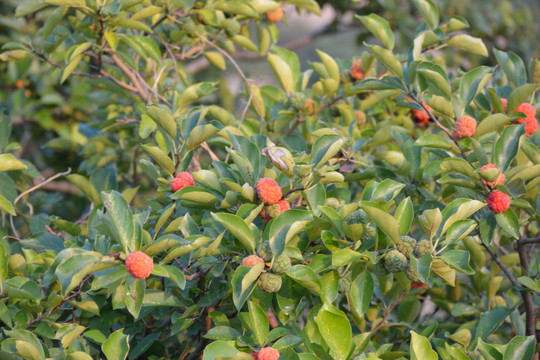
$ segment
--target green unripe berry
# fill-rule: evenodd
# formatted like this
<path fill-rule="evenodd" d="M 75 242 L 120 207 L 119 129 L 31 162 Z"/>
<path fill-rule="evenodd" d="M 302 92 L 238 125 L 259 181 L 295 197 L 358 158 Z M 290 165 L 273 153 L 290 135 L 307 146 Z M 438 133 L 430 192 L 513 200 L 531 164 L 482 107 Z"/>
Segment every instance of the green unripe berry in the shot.
<path fill-rule="evenodd" d="M 393 273 L 400 272 L 406 270 L 408 266 L 408 262 L 406 257 L 402 253 L 397 250 L 392 250 L 386 254 L 384 260 L 385 266 L 388 271 Z"/>
<path fill-rule="evenodd" d="M 426 254 L 431 253 L 432 253 L 432 247 L 431 243 L 427 240 L 420 240 L 422 241 L 418 242 L 414 250 L 414 255 L 417 257 L 421 257 Z"/>
<path fill-rule="evenodd" d="M 404 255 L 409 258 L 410 254 L 414 251 L 416 245 L 416 241 L 414 238 L 407 236 L 401 236 L 400 240 L 396 245 L 397 249 Z"/>
<path fill-rule="evenodd" d="M 409 266 L 406 271 L 406 274 L 407 278 L 413 282 L 418 282 L 419 280 L 418 275 L 416 271 L 413 266 Z"/>
<path fill-rule="evenodd" d="M 348 225 L 355 224 L 362 224 L 366 223 L 367 219 L 367 215 L 364 210 L 360 209 L 358 209 L 350 214 L 347 218 L 346 222 Z"/>
<path fill-rule="evenodd" d="M 257 249 L 257 254 L 267 262 L 272 260 L 273 254 L 270 246 L 269 241 L 263 241 L 265 242 L 261 243 Z"/>
<path fill-rule="evenodd" d="M 365 231 L 362 235 L 361 241 L 364 242 L 369 241 L 375 238 L 377 234 L 376 229 L 375 229 L 371 227 L 366 227 Z"/>
<path fill-rule="evenodd" d="M 258 285 L 261 290 L 271 293 L 279 291 L 282 285 L 282 280 L 281 275 L 276 274 L 267 272 L 266 272 L 262 274 L 261 275 L 258 280 Z"/>
<path fill-rule="evenodd" d="M 375 265 L 375 270 L 379 275 L 383 276 L 389 274 L 389 272 L 385 265 L 385 263 L 384 258 L 381 258 Z"/>
<path fill-rule="evenodd" d="M 272 265 L 272 271 L 277 274 L 282 274 L 286 273 L 290 270 L 291 266 L 291 262 L 290 258 L 286 255 L 282 254 L 275 259 Z"/>

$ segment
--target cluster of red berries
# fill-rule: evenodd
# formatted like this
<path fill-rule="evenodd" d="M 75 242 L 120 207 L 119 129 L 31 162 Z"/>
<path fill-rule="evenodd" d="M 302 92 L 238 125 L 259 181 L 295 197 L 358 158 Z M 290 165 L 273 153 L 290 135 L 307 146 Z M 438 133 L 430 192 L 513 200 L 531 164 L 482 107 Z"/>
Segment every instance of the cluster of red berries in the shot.
<path fill-rule="evenodd" d="M 529 136 L 536 132 L 539 126 L 538 121 L 536 118 L 536 110 L 531 104 L 527 103 L 521 103 L 515 110 L 515 112 L 520 112 L 526 115 L 525 118 L 513 121 L 514 124 L 521 124 L 525 123 L 526 136 Z M 507 99 L 502 98 L 501 101 L 504 107 L 504 111 L 507 112 Z"/>
<path fill-rule="evenodd" d="M 505 193 L 497 190 L 493 190 L 487 195 L 486 201 L 490 210 L 497 214 L 504 212 L 510 207 L 510 196 Z"/>
<path fill-rule="evenodd" d="M 271 347 L 266 347 L 261 349 L 258 353 L 253 353 L 249 354 L 253 357 L 254 360 L 277 360 L 280 356 L 280 355 L 279 351 Z"/>

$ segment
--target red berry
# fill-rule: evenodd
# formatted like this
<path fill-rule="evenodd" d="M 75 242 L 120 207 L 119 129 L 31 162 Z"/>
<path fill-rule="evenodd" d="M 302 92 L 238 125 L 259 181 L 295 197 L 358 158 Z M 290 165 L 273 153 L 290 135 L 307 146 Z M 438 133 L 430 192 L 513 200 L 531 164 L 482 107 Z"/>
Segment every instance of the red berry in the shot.
<path fill-rule="evenodd" d="M 510 204 L 510 197 L 505 193 L 498 191 L 493 191 L 488 194 L 486 201 L 490 210 L 497 214 L 505 211 L 509 208 Z"/>
<path fill-rule="evenodd" d="M 506 179 L 504 174 L 503 173 L 499 171 L 499 175 L 498 176 L 494 181 L 490 182 L 483 179 L 482 178 L 482 183 L 486 186 L 490 187 L 494 187 L 500 185 L 504 185 Z M 497 166 L 493 164 L 488 164 L 483 166 L 482 166 L 480 170 L 482 171 L 494 168 L 498 169 L 497 168 Z"/>
<path fill-rule="evenodd" d="M 526 136 L 529 136 L 535 132 L 538 128 L 538 121 L 536 118 L 536 109 L 530 104 L 526 103 L 522 103 L 517 107 L 515 111 L 524 113 L 526 116 L 525 118 L 515 121 L 515 123 L 520 124 L 525 123 Z"/>
<path fill-rule="evenodd" d="M 279 351 L 271 347 L 265 347 L 258 352 L 258 360 L 277 360 L 280 356 L 280 355 Z"/>
<path fill-rule="evenodd" d="M 126 268 L 129 273 L 135 278 L 144 279 L 148 277 L 152 271 L 154 266 L 152 258 L 144 253 L 140 251 L 133 251 L 128 257 L 125 262 Z"/>
<path fill-rule="evenodd" d="M 264 260 L 260 257 L 256 255 L 250 255 L 242 260 L 241 265 L 252 267 L 260 263 L 264 263 Z"/>
<path fill-rule="evenodd" d="M 414 282 L 411 284 L 411 288 L 416 288 L 420 287 L 423 288 L 427 288 L 428 286 L 428 285 L 422 282 Z"/>
<path fill-rule="evenodd" d="M 173 192 L 175 192 L 185 187 L 186 186 L 194 186 L 194 180 L 191 174 L 187 172 L 180 172 L 175 178 L 172 182 L 171 185 Z"/>
<path fill-rule="evenodd" d="M 465 115 L 464 115 L 457 120 L 454 127 L 454 134 L 458 137 L 462 138 L 467 137 L 471 137 L 475 132 L 477 125 L 477 123 L 475 119 L 469 116 Z"/>
<path fill-rule="evenodd" d="M 258 358 L 257 353 L 252 353 L 250 354 L 254 360 L 258 360 Z"/>
<path fill-rule="evenodd" d="M 278 183 L 274 180 L 270 178 L 262 178 L 257 182 L 256 187 L 257 194 L 260 200 L 266 204 L 272 204 L 276 203 L 281 199 L 282 195 L 282 191 Z"/>
<path fill-rule="evenodd" d="M 358 60 L 356 60 L 352 65 L 350 69 L 350 75 L 353 79 L 358 80 L 359 80 L 363 79 L 365 75 L 362 69 L 362 63 L 360 59 Z"/>

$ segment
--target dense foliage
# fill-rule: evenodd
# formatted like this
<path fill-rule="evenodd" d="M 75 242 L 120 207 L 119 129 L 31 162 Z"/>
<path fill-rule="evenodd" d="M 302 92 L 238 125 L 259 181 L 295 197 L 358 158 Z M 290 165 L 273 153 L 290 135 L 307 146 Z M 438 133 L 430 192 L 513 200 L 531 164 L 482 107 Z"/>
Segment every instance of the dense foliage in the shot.
<path fill-rule="evenodd" d="M 335 3 L 339 11 L 354 9 L 364 46 L 354 60 L 317 50 L 318 61 L 307 64 L 292 51 L 276 45 L 288 11 L 322 12 L 316 0 L 254 1 L 29 0 L 3 4 L 0 75 L 7 88 L 0 95 L 2 113 L 0 119 L 0 287 L 1 357 L 7 359 L 248 359 L 299 359 L 533 359 L 537 351 L 540 241 L 540 132 L 538 126 L 540 59 L 523 60 L 512 51 L 497 49 L 497 40 L 508 28 L 495 22 L 489 33 L 477 24 L 470 35 L 467 20 L 458 14 L 473 4 L 454 9 L 450 1 L 439 8 L 430 0 L 413 0 L 410 7 L 390 6 L 396 2 Z M 275 83 L 263 84 L 237 64 L 237 56 L 266 60 Z M 233 72 L 241 78 L 242 90 L 232 94 L 225 75 Z M 529 42 L 511 43 L 515 50 L 537 57 Z M 516 33 L 526 39 L 526 27 L 517 16 L 513 24 Z M 501 11 L 473 15 L 498 17 Z"/>

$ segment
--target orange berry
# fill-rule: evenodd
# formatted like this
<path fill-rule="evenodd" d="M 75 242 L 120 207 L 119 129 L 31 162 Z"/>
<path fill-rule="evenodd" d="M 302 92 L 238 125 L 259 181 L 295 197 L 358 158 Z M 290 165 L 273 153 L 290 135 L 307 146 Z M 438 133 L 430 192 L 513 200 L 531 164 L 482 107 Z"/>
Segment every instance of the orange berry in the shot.
<path fill-rule="evenodd" d="M 246 266 L 253 267 L 258 264 L 260 263 L 264 263 L 264 259 L 256 255 L 251 255 L 247 257 L 246 257 L 242 260 L 241 265 Z"/>
<path fill-rule="evenodd" d="M 364 78 L 366 76 L 365 75 L 362 69 L 362 64 L 361 59 L 357 60 L 352 64 L 352 65 L 350 69 L 350 76 L 355 80 L 360 80 Z"/>
<path fill-rule="evenodd" d="M 498 176 L 494 181 L 490 182 L 483 179 L 481 180 L 484 185 L 490 187 L 494 187 L 500 185 L 504 185 L 506 179 L 504 174 L 503 173 L 499 171 L 499 175 Z M 496 165 L 492 164 L 489 164 L 482 166 L 480 170 L 482 171 L 494 168 L 498 169 Z"/>
<path fill-rule="evenodd" d="M 272 23 L 274 23 L 278 22 L 283 18 L 284 14 L 284 12 L 282 8 L 276 8 L 276 9 L 266 12 L 267 19 Z"/>
<path fill-rule="evenodd" d="M 509 208 L 510 204 L 510 197 L 505 193 L 498 191 L 493 191 L 488 194 L 486 201 L 490 210 L 497 214 L 505 211 Z"/>
<path fill-rule="evenodd" d="M 172 182 L 171 185 L 173 192 L 175 192 L 185 187 L 186 186 L 193 186 L 194 184 L 194 180 L 191 174 L 187 172 L 180 172 L 175 178 Z"/>
<path fill-rule="evenodd" d="M 280 355 L 279 351 L 273 348 L 269 347 L 265 347 L 258 352 L 257 357 L 258 355 L 258 360 L 277 360 L 280 356 Z"/>
<path fill-rule="evenodd" d="M 457 120 L 454 127 L 454 134 L 458 137 L 462 138 L 467 137 L 471 137 L 475 132 L 477 125 L 477 123 L 475 119 L 469 116 L 465 115 L 464 115 Z"/>
<path fill-rule="evenodd" d="M 278 204 L 280 208 L 280 212 L 283 212 L 289 209 L 290 209 L 290 203 L 284 200 L 281 200 L 276 203 Z"/>
<path fill-rule="evenodd" d="M 428 113 L 422 110 L 418 110 L 414 109 L 415 110 L 412 110 L 413 115 L 413 119 L 416 124 L 421 127 L 427 126 L 428 125 L 430 121 L 430 117 Z M 426 109 L 430 110 L 431 108 L 424 102 L 422 102 L 422 103 Z"/>
<path fill-rule="evenodd" d="M 268 178 L 262 178 L 257 182 L 256 187 L 257 194 L 259 199 L 266 204 L 273 204 L 281 200 L 282 195 L 282 191 L 278 183 L 274 179 Z"/>
<path fill-rule="evenodd" d="M 152 271 L 154 266 L 152 258 L 146 254 L 140 251 L 133 251 L 128 257 L 125 262 L 126 268 L 129 273 L 135 278 L 144 279 L 148 277 Z"/>
<path fill-rule="evenodd" d="M 311 98 L 307 98 L 305 101 L 305 103 L 301 110 L 305 112 L 310 116 L 314 115 L 315 111 L 314 104 L 313 100 Z"/>
<path fill-rule="evenodd" d="M 24 84 L 23 80 L 19 80 L 21 79 L 17 80 L 15 84 L 16 88 L 20 88 L 24 86 Z"/>

